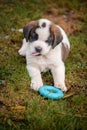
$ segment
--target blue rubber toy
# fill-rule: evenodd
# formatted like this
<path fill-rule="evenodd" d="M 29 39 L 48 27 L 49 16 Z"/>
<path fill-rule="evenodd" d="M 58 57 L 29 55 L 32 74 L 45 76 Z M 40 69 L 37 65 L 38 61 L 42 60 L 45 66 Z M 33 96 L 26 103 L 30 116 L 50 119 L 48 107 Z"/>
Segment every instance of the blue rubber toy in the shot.
<path fill-rule="evenodd" d="M 50 99 L 54 100 L 61 99 L 64 95 L 64 93 L 59 89 L 53 86 L 45 85 L 41 86 L 39 89 L 39 93 L 43 96 Z"/>

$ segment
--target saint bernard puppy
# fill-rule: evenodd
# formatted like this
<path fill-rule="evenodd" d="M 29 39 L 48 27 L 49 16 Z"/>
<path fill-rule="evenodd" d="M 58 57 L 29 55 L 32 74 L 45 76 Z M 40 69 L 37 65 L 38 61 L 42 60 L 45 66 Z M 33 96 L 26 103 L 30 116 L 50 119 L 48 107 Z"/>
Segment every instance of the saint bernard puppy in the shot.
<path fill-rule="evenodd" d="M 20 55 L 25 56 L 26 58 L 26 66 L 28 71 L 31 78 L 31 88 L 37 91 L 43 84 L 43 82 L 41 76 L 41 72 L 45 71 L 46 70 L 51 70 L 52 76 L 53 74 L 54 86 L 56 87 L 61 89 L 61 90 L 66 92 L 67 90 L 67 88 L 65 84 L 65 69 L 64 62 L 66 59 L 69 53 L 70 49 L 70 44 L 66 34 L 62 28 L 61 27 L 46 19 L 42 19 L 38 20 L 29 22 L 27 25 L 26 24 L 22 30 L 24 35 L 23 44 L 19 51 L 18 51 Z"/>

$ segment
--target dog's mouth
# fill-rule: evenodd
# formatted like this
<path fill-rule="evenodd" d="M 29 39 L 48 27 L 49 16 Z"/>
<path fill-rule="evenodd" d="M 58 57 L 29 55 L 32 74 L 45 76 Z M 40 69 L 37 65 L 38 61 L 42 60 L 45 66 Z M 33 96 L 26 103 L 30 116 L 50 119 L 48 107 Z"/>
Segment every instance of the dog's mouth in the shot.
<path fill-rule="evenodd" d="M 41 56 L 41 54 L 37 52 L 34 52 L 30 55 L 35 56 Z"/>

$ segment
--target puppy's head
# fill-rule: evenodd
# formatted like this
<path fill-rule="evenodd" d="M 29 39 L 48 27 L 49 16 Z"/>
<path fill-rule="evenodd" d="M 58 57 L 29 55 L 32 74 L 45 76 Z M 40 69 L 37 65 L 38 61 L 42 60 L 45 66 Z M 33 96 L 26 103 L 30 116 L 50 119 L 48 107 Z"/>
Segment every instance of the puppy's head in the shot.
<path fill-rule="evenodd" d="M 46 19 L 41 19 L 38 21 L 33 21 L 27 24 L 23 29 L 24 36 L 26 40 L 26 42 L 29 42 L 30 51 L 31 55 L 37 56 L 41 55 L 45 55 L 51 50 L 49 49 L 54 49 L 62 40 L 63 37 L 62 36 L 60 29 L 54 24 L 50 21 Z"/>

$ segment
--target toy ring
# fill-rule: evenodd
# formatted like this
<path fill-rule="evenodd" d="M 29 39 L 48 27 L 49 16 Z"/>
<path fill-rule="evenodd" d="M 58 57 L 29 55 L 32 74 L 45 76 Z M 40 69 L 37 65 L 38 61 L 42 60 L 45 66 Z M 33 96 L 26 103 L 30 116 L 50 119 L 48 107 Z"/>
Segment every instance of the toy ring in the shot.
<path fill-rule="evenodd" d="M 40 94 L 45 97 L 51 99 L 56 100 L 62 98 L 64 95 L 64 93 L 59 89 L 53 86 L 43 85 L 45 86 L 40 87 L 39 90 Z"/>

